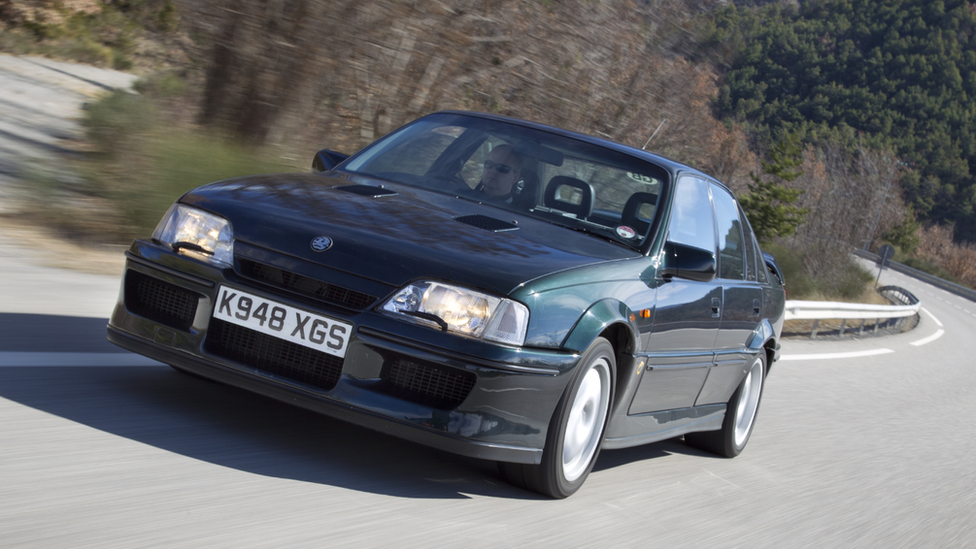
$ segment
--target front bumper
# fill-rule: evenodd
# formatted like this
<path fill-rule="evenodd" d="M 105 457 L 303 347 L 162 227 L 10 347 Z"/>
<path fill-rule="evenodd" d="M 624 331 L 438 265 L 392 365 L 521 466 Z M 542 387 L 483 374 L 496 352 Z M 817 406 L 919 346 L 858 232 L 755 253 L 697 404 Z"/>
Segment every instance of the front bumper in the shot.
<path fill-rule="evenodd" d="M 492 460 L 536 464 L 541 460 L 550 418 L 580 356 L 556 350 L 512 348 L 473 340 L 400 321 L 372 310 L 386 295 L 363 309 L 326 303 L 243 275 L 239 256 L 233 269 L 220 269 L 148 241 L 137 240 L 128 252 L 119 298 L 108 327 L 108 340 L 130 350 L 187 371 L 405 439 L 466 456 Z M 317 352 L 290 348 L 287 343 L 212 318 L 217 288 L 225 283 L 281 303 L 318 312 L 354 325 L 344 358 L 311 356 Z M 241 255 L 309 278 L 332 278 L 330 269 L 245 245 L 235 246 Z M 368 280 L 357 289 L 377 294 L 377 283 Z M 347 286 L 358 284 L 346 273 L 338 273 L 335 278 Z"/>

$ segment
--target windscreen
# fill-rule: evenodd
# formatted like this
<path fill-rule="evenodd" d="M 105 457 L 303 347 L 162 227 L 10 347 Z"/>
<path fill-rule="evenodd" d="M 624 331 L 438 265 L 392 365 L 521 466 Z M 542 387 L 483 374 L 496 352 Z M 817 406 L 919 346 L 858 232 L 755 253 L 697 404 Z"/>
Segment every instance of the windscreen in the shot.
<path fill-rule="evenodd" d="M 457 114 L 438 114 L 424 118 L 389 135 L 353 157 L 343 168 L 348 171 L 450 194 L 515 211 L 635 248 L 640 247 L 657 212 L 657 200 L 667 179 L 667 172 L 653 163 L 611 148 L 550 132 L 513 123 Z"/>

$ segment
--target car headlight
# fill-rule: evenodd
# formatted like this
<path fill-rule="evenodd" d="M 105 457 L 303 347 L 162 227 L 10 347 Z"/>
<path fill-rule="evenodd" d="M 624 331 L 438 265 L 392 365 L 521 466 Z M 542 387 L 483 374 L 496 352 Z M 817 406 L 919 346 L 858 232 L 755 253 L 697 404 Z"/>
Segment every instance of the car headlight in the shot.
<path fill-rule="evenodd" d="M 405 316 L 415 321 L 436 326 L 444 330 L 467 336 L 515 345 L 522 345 L 525 339 L 529 314 L 528 309 L 521 303 L 456 286 L 430 281 L 423 281 L 406 286 L 384 303 L 381 309 L 387 312 Z"/>
<path fill-rule="evenodd" d="M 169 244 L 176 252 L 197 257 L 222 266 L 229 266 L 233 264 L 233 232 L 228 220 L 195 208 L 180 204 L 173 204 L 154 230 L 153 239 Z"/>

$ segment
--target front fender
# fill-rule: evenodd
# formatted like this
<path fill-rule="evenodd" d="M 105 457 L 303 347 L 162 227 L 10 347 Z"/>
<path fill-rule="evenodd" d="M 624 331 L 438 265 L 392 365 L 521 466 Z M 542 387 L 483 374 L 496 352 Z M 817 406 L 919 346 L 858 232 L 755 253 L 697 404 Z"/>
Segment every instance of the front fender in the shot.
<path fill-rule="evenodd" d="M 636 315 L 622 302 L 612 299 L 605 299 L 594 304 L 586 310 L 571 330 L 562 344 L 563 348 L 582 352 L 597 337 L 608 327 L 614 324 L 621 324 L 627 326 L 633 348 L 639 340 L 639 330 L 636 323 Z"/>

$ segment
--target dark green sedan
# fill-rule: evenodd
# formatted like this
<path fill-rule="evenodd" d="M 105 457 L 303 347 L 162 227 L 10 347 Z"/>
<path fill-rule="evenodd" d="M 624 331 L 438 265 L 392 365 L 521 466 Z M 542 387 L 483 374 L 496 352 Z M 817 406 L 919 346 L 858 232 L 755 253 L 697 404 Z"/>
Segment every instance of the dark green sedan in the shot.
<path fill-rule="evenodd" d="M 725 186 L 699 171 L 641 150 L 537 124 L 479 113 L 441 112 L 417 120 L 350 156 L 323 149 L 313 160 L 314 173 L 253 176 L 218 182 L 186 193 L 165 214 L 151 238 L 135 240 L 128 252 L 119 300 L 108 326 L 108 340 L 184 371 L 243 388 L 435 448 L 498 462 L 500 474 L 512 483 L 554 497 L 568 497 L 581 487 L 602 448 L 622 448 L 682 436 L 687 443 L 730 458 L 742 452 L 754 427 L 766 375 L 778 355 L 785 295 L 773 260 L 762 253 L 739 205 Z"/>

